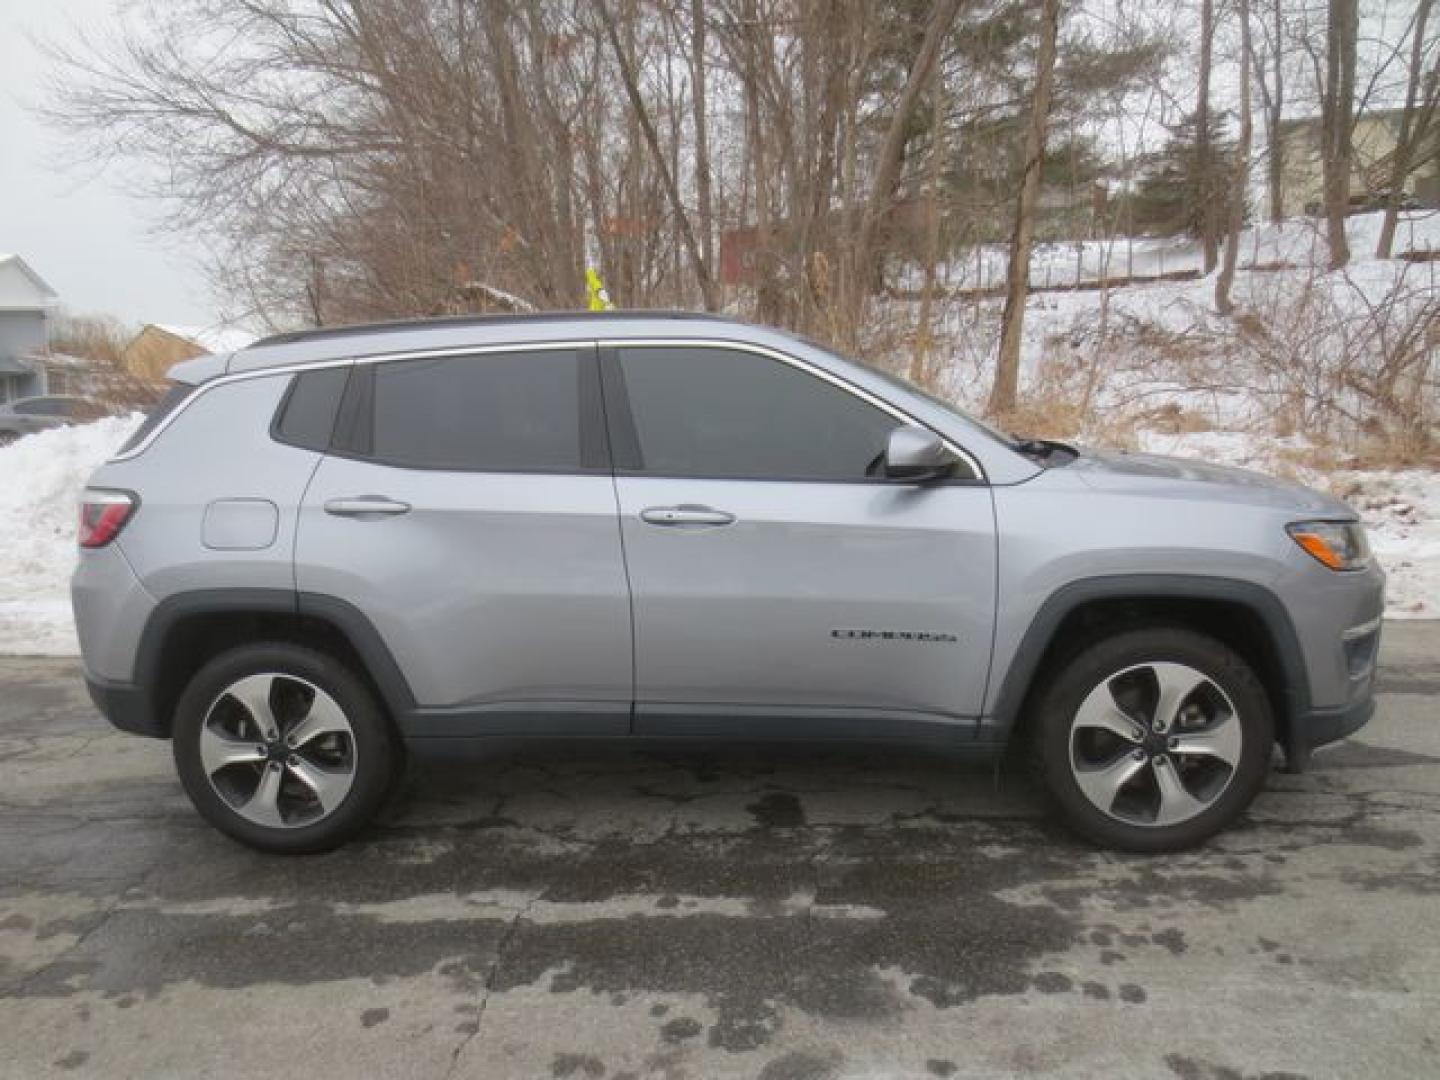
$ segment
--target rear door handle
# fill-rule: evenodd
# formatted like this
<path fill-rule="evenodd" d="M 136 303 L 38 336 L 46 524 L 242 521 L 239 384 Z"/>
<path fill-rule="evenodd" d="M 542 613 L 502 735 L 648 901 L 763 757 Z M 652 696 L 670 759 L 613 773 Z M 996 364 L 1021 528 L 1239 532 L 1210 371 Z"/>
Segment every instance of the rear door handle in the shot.
<path fill-rule="evenodd" d="M 356 496 L 354 497 L 332 499 L 325 502 L 324 507 L 326 513 L 337 516 L 364 518 L 401 515 L 411 510 L 410 504 L 380 496 Z"/>
<path fill-rule="evenodd" d="M 659 526 L 726 526 L 736 521 L 735 514 L 701 505 L 684 504 L 676 506 L 647 508 L 640 512 L 640 518 L 646 523 Z"/>

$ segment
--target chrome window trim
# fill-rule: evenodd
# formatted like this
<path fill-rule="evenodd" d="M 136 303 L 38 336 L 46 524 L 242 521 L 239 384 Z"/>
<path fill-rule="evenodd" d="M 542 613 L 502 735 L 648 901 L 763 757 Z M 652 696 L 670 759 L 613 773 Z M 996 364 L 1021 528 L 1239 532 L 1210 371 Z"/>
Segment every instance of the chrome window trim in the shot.
<path fill-rule="evenodd" d="M 901 422 L 937 434 L 946 448 L 962 459 L 975 474 L 975 482 L 988 484 L 988 478 L 978 459 L 960 445 L 891 402 L 805 360 L 768 346 L 735 339 L 712 337 L 649 337 L 599 338 L 588 336 L 530 342 L 456 346 L 302 362 L 220 375 L 197 386 L 194 392 L 141 441 L 127 452 L 110 458 L 109 462 L 123 462 L 139 456 L 202 396 L 219 387 L 254 379 L 292 375 L 301 372 L 344 366 L 503 352 L 544 351 L 569 348 L 678 347 L 705 348 L 746 351 L 781 362 L 863 400 Z"/>
<path fill-rule="evenodd" d="M 197 385 L 192 393 L 142 440 L 129 450 L 108 459 L 107 463 L 116 463 L 130 460 L 140 455 L 166 430 L 198 400 L 211 391 L 222 386 L 263 377 L 291 375 L 299 372 L 352 365 L 354 361 L 348 358 L 294 364 L 218 376 Z"/>

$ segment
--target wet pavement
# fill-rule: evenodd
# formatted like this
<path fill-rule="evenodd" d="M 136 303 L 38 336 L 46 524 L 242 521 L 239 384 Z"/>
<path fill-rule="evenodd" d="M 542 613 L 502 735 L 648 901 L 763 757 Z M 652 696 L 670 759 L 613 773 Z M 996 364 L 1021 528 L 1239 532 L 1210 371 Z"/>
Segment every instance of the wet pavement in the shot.
<path fill-rule="evenodd" d="M 1152 858 L 1101 853 L 1056 828 L 1023 780 L 940 755 L 891 748 L 502 746 L 478 762 L 414 769 L 382 821 L 360 841 L 327 856 L 288 860 L 249 853 L 211 830 L 192 812 L 174 778 L 167 744 L 112 733 L 87 702 L 73 661 L 0 658 L 0 1076 L 216 1076 L 568 1078 L 747 1078 L 817 1080 L 846 1077 L 1147 1076 L 1192 1079 L 1440 1075 L 1440 623 L 1387 624 L 1378 717 L 1353 741 L 1320 754 L 1308 775 L 1275 774 L 1242 825 L 1196 853 Z"/>

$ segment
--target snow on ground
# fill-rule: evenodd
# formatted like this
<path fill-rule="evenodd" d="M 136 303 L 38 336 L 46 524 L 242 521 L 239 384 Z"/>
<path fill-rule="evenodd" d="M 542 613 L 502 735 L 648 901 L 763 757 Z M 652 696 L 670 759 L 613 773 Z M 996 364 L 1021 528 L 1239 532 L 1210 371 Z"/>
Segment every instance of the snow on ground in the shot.
<path fill-rule="evenodd" d="M 1171 237 L 1147 237 L 1037 242 L 1032 251 L 1029 280 L 1032 287 L 1039 289 L 1128 277 L 1153 277 L 1200 270 L 1204 258 L 1199 240 L 1183 235 Z M 1326 259 L 1325 222 L 1322 218 L 1294 217 L 1279 223 L 1260 222 L 1242 232 L 1239 266 L 1319 266 Z M 980 245 L 940 269 L 939 279 L 947 288 L 962 289 L 1004 287 L 1009 246 L 998 243 Z M 1440 251 L 1440 211 L 1420 210 L 1399 213 L 1393 245 L 1394 253 Z M 1383 221 L 1383 212 L 1371 212 L 1347 217 L 1347 237 L 1357 260 L 1373 253 Z M 897 285 L 918 290 L 923 274 L 917 266 L 897 277 Z"/>
<path fill-rule="evenodd" d="M 90 474 L 119 447 L 139 423 L 140 416 L 126 416 L 30 435 L 0 450 L 0 584 L 0 654 L 73 655 L 78 651 L 68 595 L 69 578 L 75 566 L 78 498 Z"/>

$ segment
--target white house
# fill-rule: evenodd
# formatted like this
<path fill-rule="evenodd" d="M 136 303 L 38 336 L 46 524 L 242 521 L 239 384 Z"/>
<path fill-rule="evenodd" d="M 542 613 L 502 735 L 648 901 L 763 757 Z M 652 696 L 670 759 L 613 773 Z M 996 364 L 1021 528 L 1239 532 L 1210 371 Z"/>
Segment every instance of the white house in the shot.
<path fill-rule="evenodd" d="M 17 255 L 0 253 L 0 402 L 47 393 L 49 386 L 47 367 L 50 317 L 58 302 L 58 296 L 43 279 Z"/>

